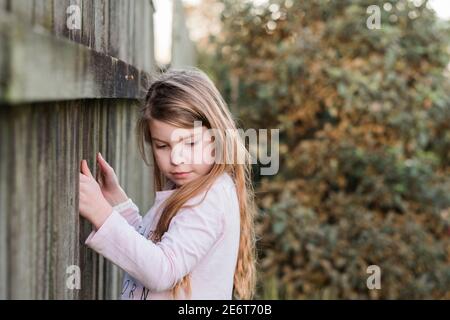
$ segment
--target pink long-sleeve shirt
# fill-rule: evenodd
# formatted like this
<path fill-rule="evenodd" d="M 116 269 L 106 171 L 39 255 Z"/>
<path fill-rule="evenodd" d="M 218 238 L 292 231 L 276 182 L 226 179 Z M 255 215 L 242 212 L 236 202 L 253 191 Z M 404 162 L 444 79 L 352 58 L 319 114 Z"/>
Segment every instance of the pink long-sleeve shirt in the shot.
<path fill-rule="evenodd" d="M 237 258 L 240 233 L 240 220 L 238 200 L 234 182 L 227 173 L 217 178 L 209 190 L 189 200 L 186 204 L 195 206 L 182 208 L 171 221 L 168 229 L 163 235 L 160 241 L 155 243 L 149 239 L 149 234 L 154 231 L 161 212 L 160 206 L 175 190 L 156 192 L 155 203 L 143 218 L 139 213 L 139 209 L 130 199 L 114 207 L 112 213 L 97 231 L 93 230 L 84 243 L 125 271 L 121 295 L 121 299 L 172 299 L 170 289 L 187 274 L 191 273 L 191 299 L 232 299 L 233 281 Z M 180 288 L 177 299 L 187 299 L 184 290 Z"/>

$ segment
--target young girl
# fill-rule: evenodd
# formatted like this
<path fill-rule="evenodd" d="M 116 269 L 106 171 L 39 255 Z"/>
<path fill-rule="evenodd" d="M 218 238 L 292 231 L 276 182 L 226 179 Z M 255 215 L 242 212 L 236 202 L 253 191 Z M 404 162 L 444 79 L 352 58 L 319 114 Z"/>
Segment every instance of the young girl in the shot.
<path fill-rule="evenodd" d="M 91 222 L 95 228 L 86 240 L 87 245 L 126 271 L 121 295 L 121 299 L 233 299 L 251 299 L 254 293 L 256 278 L 254 220 L 255 210 L 250 175 L 250 164 L 248 152 L 236 131 L 235 124 L 225 102 L 208 76 L 197 68 L 188 68 L 168 71 L 158 76 L 149 89 L 137 125 L 139 148 L 145 162 L 149 166 L 145 150 L 146 145 L 151 146 L 154 163 L 154 175 L 156 192 L 154 205 L 142 219 L 137 207 L 120 186 L 113 169 L 99 154 L 97 158 L 100 176 L 97 183 L 83 159 L 81 166 L 80 181 L 80 214 Z M 238 161 L 243 154 L 245 161 Z"/>

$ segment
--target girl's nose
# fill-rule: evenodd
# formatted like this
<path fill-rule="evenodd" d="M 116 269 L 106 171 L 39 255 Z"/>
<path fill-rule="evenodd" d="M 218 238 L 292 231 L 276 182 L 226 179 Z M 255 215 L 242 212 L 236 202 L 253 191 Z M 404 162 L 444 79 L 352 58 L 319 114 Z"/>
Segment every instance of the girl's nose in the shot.
<path fill-rule="evenodd" d="M 182 146 L 178 145 L 177 145 L 172 149 L 171 154 L 171 164 L 174 165 L 178 165 L 185 164 L 186 162 L 183 155 L 183 150 Z"/>

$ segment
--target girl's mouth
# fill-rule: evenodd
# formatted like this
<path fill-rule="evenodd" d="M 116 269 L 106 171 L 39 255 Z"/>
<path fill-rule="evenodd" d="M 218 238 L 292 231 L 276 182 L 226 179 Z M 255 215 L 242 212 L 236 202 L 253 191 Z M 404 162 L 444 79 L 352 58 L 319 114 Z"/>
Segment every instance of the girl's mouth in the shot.
<path fill-rule="evenodd" d="M 176 178 L 185 178 L 192 172 L 173 172 L 172 175 Z"/>

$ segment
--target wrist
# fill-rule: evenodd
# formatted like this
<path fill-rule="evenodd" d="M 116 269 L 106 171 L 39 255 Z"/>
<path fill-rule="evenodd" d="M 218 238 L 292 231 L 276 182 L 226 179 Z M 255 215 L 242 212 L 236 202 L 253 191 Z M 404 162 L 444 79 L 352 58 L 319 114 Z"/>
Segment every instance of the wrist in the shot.
<path fill-rule="evenodd" d="M 106 204 L 102 210 L 100 210 L 98 214 L 94 216 L 94 217 L 91 222 L 94 226 L 97 231 L 112 213 L 113 209 L 111 205 L 110 204 Z"/>
<path fill-rule="evenodd" d="M 120 188 L 119 189 L 116 193 L 110 200 L 109 202 L 112 207 L 113 207 L 128 200 L 128 197 L 124 191 Z"/>

